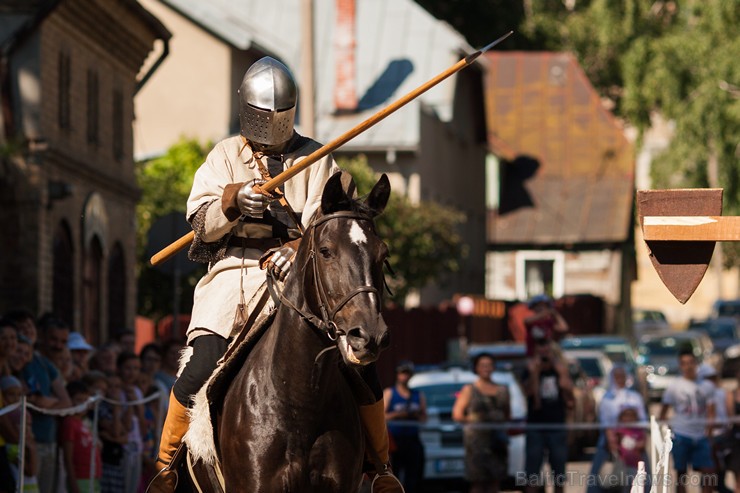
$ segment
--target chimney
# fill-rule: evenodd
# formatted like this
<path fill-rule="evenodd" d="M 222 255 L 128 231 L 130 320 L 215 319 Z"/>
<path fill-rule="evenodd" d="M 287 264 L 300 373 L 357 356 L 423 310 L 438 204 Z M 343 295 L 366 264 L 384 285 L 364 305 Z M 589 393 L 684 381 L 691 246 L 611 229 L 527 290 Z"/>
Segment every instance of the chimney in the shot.
<path fill-rule="evenodd" d="M 356 43 L 355 34 L 356 0 L 336 0 L 337 19 L 335 41 L 335 65 L 336 74 L 334 100 L 336 113 L 356 112 L 358 102 L 355 85 L 355 47 Z"/>

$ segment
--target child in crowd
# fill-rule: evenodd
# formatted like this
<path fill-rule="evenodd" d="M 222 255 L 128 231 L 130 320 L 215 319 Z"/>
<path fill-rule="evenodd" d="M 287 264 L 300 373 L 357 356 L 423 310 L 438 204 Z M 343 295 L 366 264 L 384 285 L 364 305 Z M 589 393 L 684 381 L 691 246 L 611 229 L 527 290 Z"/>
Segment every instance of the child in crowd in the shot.
<path fill-rule="evenodd" d="M 87 385 L 90 392 L 94 395 L 106 396 L 108 391 L 108 377 L 100 371 L 94 370 L 88 370 L 81 379 Z"/>
<path fill-rule="evenodd" d="M 142 473 L 143 436 L 146 435 L 147 422 L 143 404 L 132 404 L 143 399 L 143 394 L 137 385 L 140 372 L 140 358 L 134 353 L 124 351 L 118 356 L 117 363 L 118 374 L 121 381 L 126 409 L 131 411 L 128 421 L 130 424 L 128 438 L 124 450 L 125 493 L 137 493 Z"/>
<path fill-rule="evenodd" d="M 569 329 L 568 324 L 559 313 L 555 310 L 553 301 L 549 296 L 542 294 L 533 297 L 528 303 L 528 307 L 533 313 L 523 321 L 526 328 L 526 346 L 527 364 L 530 374 L 538 374 L 541 358 L 540 353 L 547 353 L 551 352 L 559 356 L 558 346 L 553 342 L 560 341 Z M 538 379 L 533 379 L 532 384 L 532 390 L 534 398 L 534 409 L 540 409 L 541 405 Z"/>
<path fill-rule="evenodd" d="M 115 405 L 104 401 L 99 408 L 99 430 L 101 439 L 103 443 L 103 452 L 102 456 L 103 466 L 103 477 L 101 483 L 101 493 L 119 493 L 125 490 L 125 476 L 123 460 L 125 443 L 127 443 L 130 424 L 131 408 L 125 409 L 119 404 Z M 111 374 L 107 379 L 107 390 L 105 396 L 110 399 L 119 403 L 123 401 L 122 385 L 120 377 Z"/>
<path fill-rule="evenodd" d="M 38 493 L 38 486 L 36 477 L 37 461 L 35 449 L 35 444 L 31 427 L 31 414 L 26 410 L 26 422 L 25 437 L 26 448 L 24 460 L 24 472 L 23 491 L 29 493 Z M 16 483 L 19 481 L 19 474 L 20 456 L 19 451 L 21 416 L 22 411 L 20 407 L 6 415 L 6 422 L 10 431 L 7 441 L 6 450 L 11 469 Z M 4 405 L 8 406 L 19 402 L 24 391 L 22 384 L 15 376 L 7 376 L 0 378 L 0 388 Z"/>
<path fill-rule="evenodd" d="M 616 428 L 606 430 L 607 438 L 611 452 L 621 461 L 624 466 L 623 470 L 625 475 L 630 481 L 624 484 L 625 491 L 629 491 L 631 480 L 636 475 L 639 461 L 644 461 L 646 457 L 645 453 L 646 441 L 646 430 L 634 426 L 639 420 L 637 408 L 631 407 L 625 407 L 619 412 L 618 419 L 618 424 Z"/>
<path fill-rule="evenodd" d="M 100 479 L 102 475 L 101 454 L 101 444 L 96 444 L 93 452 L 94 435 L 86 417 L 88 409 L 83 409 L 78 413 L 65 417 L 61 429 L 61 440 L 64 454 L 68 491 L 72 493 L 85 493 L 91 490 L 89 482 L 93 482 L 93 491 L 100 492 Z M 74 406 L 85 403 L 91 396 L 90 389 L 80 380 L 69 383 L 66 388 Z"/>

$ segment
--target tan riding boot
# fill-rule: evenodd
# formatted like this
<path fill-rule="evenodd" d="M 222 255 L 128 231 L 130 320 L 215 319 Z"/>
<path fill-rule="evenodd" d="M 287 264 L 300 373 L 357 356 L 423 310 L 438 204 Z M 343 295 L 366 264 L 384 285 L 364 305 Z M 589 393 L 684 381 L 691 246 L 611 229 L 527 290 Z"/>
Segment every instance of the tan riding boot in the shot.
<path fill-rule="evenodd" d="M 369 455 L 373 461 L 380 460 L 382 472 L 376 473 L 372 481 L 371 490 L 372 493 L 406 493 L 400 482 L 392 472 L 389 462 L 389 439 L 387 429 L 387 424 L 385 418 L 384 401 L 381 399 L 374 404 L 366 406 L 359 406 L 360 414 L 363 425 L 366 432 L 368 442 L 365 447 L 371 449 L 371 453 Z"/>
<path fill-rule="evenodd" d="M 162 463 L 164 466 L 150 483 L 146 491 L 148 493 L 174 493 L 177 483 L 177 472 L 168 468 L 189 426 L 189 422 L 188 409 L 179 402 L 171 391 L 169 402 L 169 408 L 164 423 L 161 438 L 157 462 Z"/>

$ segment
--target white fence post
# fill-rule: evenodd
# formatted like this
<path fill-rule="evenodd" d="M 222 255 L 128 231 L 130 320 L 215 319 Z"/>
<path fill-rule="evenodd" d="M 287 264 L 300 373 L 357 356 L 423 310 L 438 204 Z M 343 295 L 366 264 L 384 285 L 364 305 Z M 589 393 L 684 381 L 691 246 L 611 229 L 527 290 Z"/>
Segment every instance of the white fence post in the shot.
<path fill-rule="evenodd" d="M 650 493 L 658 493 L 658 483 L 662 483 L 662 489 L 663 493 L 667 493 L 670 481 L 668 479 L 670 472 L 670 453 L 672 446 L 671 431 L 667 425 L 659 426 L 655 417 L 650 415 L 650 443 L 651 461 L 653 468 L 653 478 Z"/>

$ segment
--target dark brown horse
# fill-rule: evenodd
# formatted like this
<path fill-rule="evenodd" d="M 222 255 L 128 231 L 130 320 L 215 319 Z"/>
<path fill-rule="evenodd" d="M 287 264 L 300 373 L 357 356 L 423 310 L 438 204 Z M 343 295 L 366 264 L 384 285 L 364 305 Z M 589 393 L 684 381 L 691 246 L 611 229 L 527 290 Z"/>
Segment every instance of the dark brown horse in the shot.
<path fill-rule="evenodd" d="M 326 183 L 319 211 L 306 232 L 281 296 L 281 302 L 271 326 L 253 349 L 226 394 L 219 425 L 218 440 L 226 492 L 298 492 L 345 493 L 357 491 L 361 480 L 364 449 L 364 439 L 358 410 L 357 395 L 362 393 L 362 379 L 354 378 L 377 359 L 380 352 L 388 343 L 388 329 L 381 315 L 381 296 L 384 285 L 383 264 L 389 251 L 375 232 L 373 218 L 385 208 L 390 192 L 389 181 L 384 174 L 363 203 L 348 195 L 338 172 Z"/>

